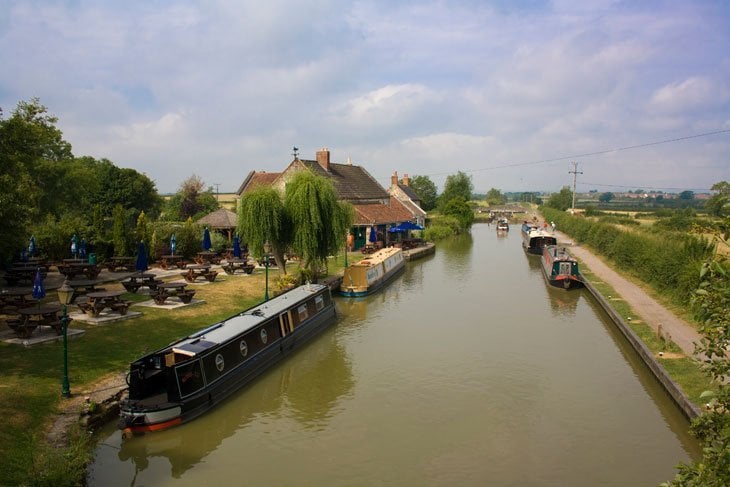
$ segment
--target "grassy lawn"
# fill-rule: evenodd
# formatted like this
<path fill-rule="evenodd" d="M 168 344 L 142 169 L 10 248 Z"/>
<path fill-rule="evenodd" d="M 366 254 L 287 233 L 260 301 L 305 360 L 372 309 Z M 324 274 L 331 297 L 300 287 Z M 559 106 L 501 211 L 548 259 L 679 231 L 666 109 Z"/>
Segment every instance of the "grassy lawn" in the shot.
<path fill-rule="evenodd" d="M 70 328 L 87 330 L 83 336 L 69 340 L 68 354 L 71 391 L 75 397 L 93 389 L 94 384 L 105 377 L 127 370 L 129 363 L 147 351 L 158 349 L 174 340 L 229 316 L 262 300 L 264 292 L 264 271 L 258 269 L 251 275 L 228 276 L 222 273 L 216 282 L 203 285 L 191 285 L 197 292 L 195 298 L 205 300 L 204 304 L 173 310 L 160 310 L 152 308 L 132 306 L 132 310 L 141 311 L 143 316 L 101 326 L 72 321 Z M 0 413 L 5 419 L 0 432 L 0 485 L 62 485 L 67 474 L 48 472 L 48 469 L 64 469 L 72 452 L 54 453 L 46 444 L 46 433 L 65 400 L 61 396 L 61 385 L 63 352 L 62 341 L 28 347 L 0 342 Z M 269 289 L 272 293 L 280 270 L 269 268 Z M 137 301 L 146 300 L 146 296 L 126 293 L 122 299 Z M 109 290 L 123 287 L 117 283 L 105 286 Z M 49 292 L 48 301 L 56 301 L 56 295 Z M 84 450 L 78 455 L 83 459 Z M 73 445 L 78 448 L 78 439 Z"/>

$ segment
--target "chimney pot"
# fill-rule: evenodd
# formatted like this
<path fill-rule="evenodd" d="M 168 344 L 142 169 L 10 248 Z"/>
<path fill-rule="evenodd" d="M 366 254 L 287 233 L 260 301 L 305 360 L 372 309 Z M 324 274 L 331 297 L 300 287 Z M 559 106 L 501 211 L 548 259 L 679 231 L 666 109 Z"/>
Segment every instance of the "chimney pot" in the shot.
<path fill-rule="evenodd" d="M 394 171 L 391 177 L 391 185 L 393 186 L 397 186 L 398 184 L 398 178 L 397 171 Z"/>
<path fill-rule="evenodd" d="M 328 172 L 330 171 L 330 153 L 327 147 L 323 147 L 320 151 L 317 151 L 316 156 L 317 161 L 324 170 Z"/>
<path fill-rule="evenodd" d="M 405 186 L 409 186 L 409 177 L 407 173 L 404 173 L 403 181 L 403 185 Z"/>

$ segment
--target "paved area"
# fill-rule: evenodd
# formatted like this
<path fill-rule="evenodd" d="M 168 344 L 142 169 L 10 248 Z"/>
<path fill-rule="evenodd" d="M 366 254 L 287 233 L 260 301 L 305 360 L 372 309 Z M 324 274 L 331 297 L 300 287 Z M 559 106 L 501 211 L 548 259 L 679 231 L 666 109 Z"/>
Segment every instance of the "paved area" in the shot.
<path fill-rule="evenodd" d="M 678 317 L 650 296 L 642 289 L 612 269 L 606 262 L 583 247 L 573 243 L 570 237 L 556 230 L 560 244 L 570 244 L 569 251 L 582 262 L 597 276 L 604 282 L 611 286 L 641 317 L 646 324 L 656 331 L 661 327 L 663 336 L 676 344 L 689 356 L 694 356 L 695 343 L 699 343 L 701 336 L 688 322 Z"/>

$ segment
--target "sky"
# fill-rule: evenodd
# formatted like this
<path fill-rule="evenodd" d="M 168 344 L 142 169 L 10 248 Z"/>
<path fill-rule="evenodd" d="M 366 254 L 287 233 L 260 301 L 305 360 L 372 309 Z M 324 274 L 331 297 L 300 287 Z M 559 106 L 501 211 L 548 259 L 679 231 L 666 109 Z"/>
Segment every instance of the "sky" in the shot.
<path fill-rule="evenodd" d="M 386 188 L 392 173 L 429 176 L 441 191 L 446 177 L 461 171 L 471 177 L 475 191 L 556 191 L 573 183 L 572 162 L 577 163 L 577 191 L 618 192 L 633 189 L 704 192 L 717 182 L 730 179 L 730 3 L 726 0 L 505 0 L 333 1 L 161 0 L 91 1 L 0 0 L 0 104 L 7 119 L 19 102 L 37 97 L 54 117 L 75 155 L 105 159 L 148 175 L 162 193 L 174 192 L 193 174 L 221 193 L 236 191 L 250 170 L 280 172 L 292 161 L 295 146 L 301 159 L 315 159 L 316 151 L 328 147 L 332 162 L 361 165 Z"/>

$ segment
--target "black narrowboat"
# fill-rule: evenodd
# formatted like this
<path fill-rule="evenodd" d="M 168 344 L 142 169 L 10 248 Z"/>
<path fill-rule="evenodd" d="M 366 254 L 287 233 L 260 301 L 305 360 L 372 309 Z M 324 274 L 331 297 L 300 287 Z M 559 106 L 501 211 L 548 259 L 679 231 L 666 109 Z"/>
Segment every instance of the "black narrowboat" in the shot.
<path fill-rule="evenodd" d="M 336 321 L 335 307 L 328 286 L 316 284 L 306 284 L 253 307 L 149 354 L 131 363 L 127 380 L 129 387 L 128 396 L 120 404 L 120 426 L 126 436 L 165 429 L 184 423 L 206 412 L 294 350 Z"/>
<path fill-rule="evenodd" d="M 560 287 L 567 290 L 583 286 L 583 278 L 579 271 L 577 260 L 570 255 L 565 248 L 550 245 L 543 248 L 542 264 L 543 272 L 549 284 L 556 287 Z"/>

